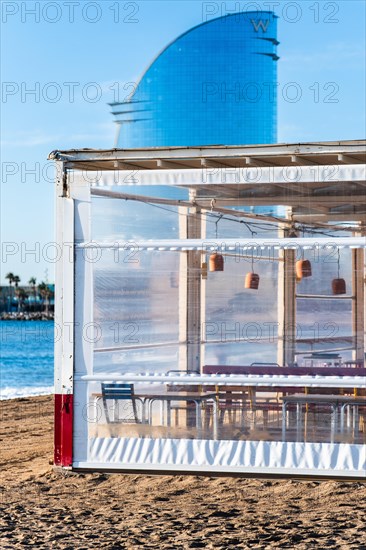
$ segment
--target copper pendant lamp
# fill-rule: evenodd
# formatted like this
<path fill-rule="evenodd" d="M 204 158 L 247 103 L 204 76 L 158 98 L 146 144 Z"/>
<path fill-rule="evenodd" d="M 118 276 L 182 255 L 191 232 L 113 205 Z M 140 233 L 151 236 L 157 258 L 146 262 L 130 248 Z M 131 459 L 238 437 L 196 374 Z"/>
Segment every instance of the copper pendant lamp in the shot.
<path fill-rule="evenodd" d="M 303 259 L 296 262 L 296 275 L 297 279 L 301 280 L 303 278 L 310 277 L 312 274 L 312 270 L 310 261 L 305 259 Z"/>
<path fill-rule="evenodd" d="M 224 259 L 222 255 L 217 253 L 213 253 L 215 254 L 210 255 L 209 262 L 209 268 L 210 272 L 223 271 L 224 271 Z"/>
<path fill-rule="evenodd" d="M 340 277 L 340 253 L 338 248 L 338 277 L 332 280 L 332 291 L 333 295 L 339 295 L 346 294 L 346 283 L 344 279 Z"/>
<path fill-rule="evenodd" d="M 245 283 L 244 288 L 249 289 L 257 290 L 259 286 L 259 283 L 260 279 L 259 275 L 253 272 L 247 273 L 247 274 L 245 278 Z"/>
<path fill-rule="evenodd" d="M 257 290 L 259 286 L 260 276 L 256 273 L 254 273 L 254 260 L 253 256 L 254 252 L 252 252 L 252 271 L 246 274 L 244 286 L 245 289 L 248 289 Z"/>
<path fill-rule="evenodd" d="M 212 254 L 211 253 L 209 260 L 209 271 L 212 272 L 216 272 L 216 271 L 220 272 L 224 271 L 224 257 L 216 252 Z M 215 223 L 216 227 L 216 240 L 218 237 L 218 224 L 221 219 L 224 216 L 220 215 Z"/>

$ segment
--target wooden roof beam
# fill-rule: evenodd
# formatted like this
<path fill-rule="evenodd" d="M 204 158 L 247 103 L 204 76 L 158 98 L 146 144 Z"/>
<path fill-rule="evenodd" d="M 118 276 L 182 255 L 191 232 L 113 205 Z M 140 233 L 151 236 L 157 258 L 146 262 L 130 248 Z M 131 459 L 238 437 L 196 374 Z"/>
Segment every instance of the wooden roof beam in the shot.
<path fill-rule="evenodd" d="M 159 159 L 156 162 L 156 164 L 158 169 L 180 169 L 190 167 L 185 164 L 173 161 L 168 160 L 170 161 Z"/>
<path fill-rule="evenodd" d="M 344 164 L 357 164 L 361 161 L 359 159 L 346 154 L 338 154 L 338 161 Z"/>
<path fill-rule="evenodd" d="M 107 189 L 97 188 L 91 188 L 91 195 L 93 196 L 104 197 L 123 200 L 127 200 L 145 203 L 154 204 L 159 204 L 175 206 L 183 206 L 189 208 L 193 206 L 193 203 L 188 201 L 161 198 L 148 196 L 131 194 L 112 191 Z"/>
<path fill-rule="evenodd" d="M 236 218 L 253 219 L 257 221 L 266 221 L 275 223 L 279 222 L 288 225 L 292 225 L 292 221 L 288 219 L 284 218 L 280 216 L 275 216 L 253 213 L 242 211 L 236 210 L 228 208 L 214 206 L 213 211 L 214 213 L 218 213 L 231 216 Z"/>
<path fill-rule="evenodd" d="M 311 160 L 309 160 L 297 155 L 291 155 L 291 162 L 298 165 L 302 166 L 317 165 L 318 167 L 319 163 L 317 162 L 315 162 Z"/>
<path fill-rule="evenodd" d="M 330 210 L 329 208 L 324 206 L 316 205 L 314 207 L 313 203 L 312 205 L 308 206 L 309 211 L 312 211 L 319 212 L 326 215 L 329 214 Z"/>
<path fill-rule="evenodd" d="M 233 167 L 229 165 L 218 161 L 214 159 L 210 160 L 212 159 L 203 158 L 202 160 L 201 158 L 201 166 L 204 168 L 233 168 Z"/>
<path fill-rule="evenodd" d="M 127 170 L 125 171 L 136 170 L 149 169 L 148 167 L 144 167 L 144 168 L 140 165 L 135 164 L 126 162 L 124 162 L 117 160 L 119 161 L 114 161 L 113 164 L 114 168 L 118 170 Z"/>
<path fill-rule="evenodd" d="M 303 223 L 311 225 L 320 225 L 325 228 L 333 230 L 334 226 L 329 227 L 327 223 L 345 222 L 350 223 L 355 222 L 366 223 L 366 214 L 358 213 L 342 213 L 328 212 L 328 214 L 312 213 L 295 214 L 294 219 L 294 223 Z M 335 226 L 335 229 L 345 231 L 353 231 L 355 227 L 347 227 Z"/>
<path fill-rule="evenodd" d="M 264 167 L 273 166 L 273 163 L 272 163 L 265 161 L 262 160 L 257 157 L 245 157 L 245 162 L 247 166 L 260 167 Z"/>

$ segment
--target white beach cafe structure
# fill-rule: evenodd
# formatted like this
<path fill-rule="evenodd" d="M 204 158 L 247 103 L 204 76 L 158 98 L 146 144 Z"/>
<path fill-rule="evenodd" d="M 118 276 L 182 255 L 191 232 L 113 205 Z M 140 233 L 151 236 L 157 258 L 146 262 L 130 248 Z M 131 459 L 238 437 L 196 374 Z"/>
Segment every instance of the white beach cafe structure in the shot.
<path fill-rule="evenodd" d="M 255 146 L 121 150 L 87 150 L 54 151 L 49 156 L 57 165 L 57 240 L 62 251 L 56 275 L 55 414 L 55 465 L 77 470 L 214 473 L 260 475 L 365 478 L 366 459 L 365 442 L 365 224 L 366 220 L 365 141 L 335 142 Z"/>

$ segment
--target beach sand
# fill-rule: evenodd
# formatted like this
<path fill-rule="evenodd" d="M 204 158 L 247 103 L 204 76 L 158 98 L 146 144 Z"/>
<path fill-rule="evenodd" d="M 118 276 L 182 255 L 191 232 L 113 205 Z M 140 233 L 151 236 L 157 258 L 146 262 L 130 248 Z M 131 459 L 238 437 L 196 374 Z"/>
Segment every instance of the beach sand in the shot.
<path fill-rule="evenodd" d="M 1 433 L 0 478 L 1 500 L 0 526 L 0 547 L 6 549 L 22 548 L 73 549 L 107 548 L 112 549 L 158 548 L 171 550 L 192 548 L 241 549 L 295 548 L 304 549 L 366 549 L 366 485 L 361 483 L 296 481 L 284 480 L 275 481 L 237 478 L 212 478 L 192 476 L 169 476 L 81 474 L 55 472 L 52 467 L 53 423 L 53 398 L 48 396 L 0 402 Z"/>

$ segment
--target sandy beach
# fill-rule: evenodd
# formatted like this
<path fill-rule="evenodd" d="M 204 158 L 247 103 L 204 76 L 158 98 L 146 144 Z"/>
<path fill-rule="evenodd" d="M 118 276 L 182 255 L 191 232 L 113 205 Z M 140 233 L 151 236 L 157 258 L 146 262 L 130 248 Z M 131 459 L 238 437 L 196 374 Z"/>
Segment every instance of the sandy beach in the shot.
<path fill-rule="evenodd" d="M 361 483 L 296 481 L 286 480 L 275 481 L 234 478 L 209 478 L 193 476 L 166 476 L 83 474 L 55 472 L 52 467 L 53 423 L 53 397 L 47 396 L 18 399 L 0 402 L 1 431 L 1 472 L 0 476 L 1 504 L 0 520 L 1 524 L 0 547 L 6 549 L 22 548 L 83 549 L 99 548 L 122 549 L 143 548 L 180 549 L 199 548 L 242 549 L 291 548 L 308 549 L 366 549 L 366 485 Z"/>

